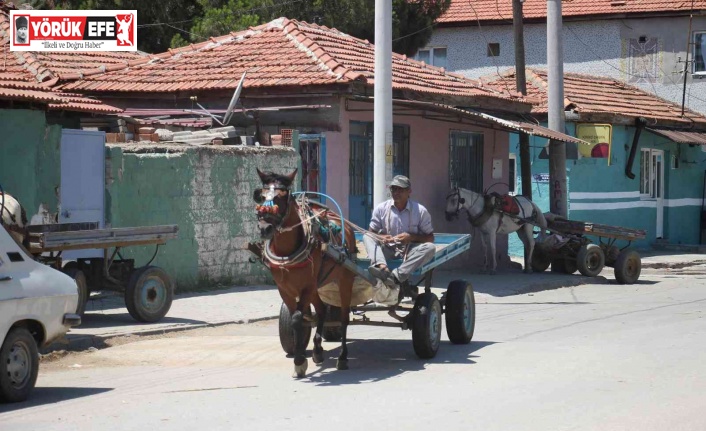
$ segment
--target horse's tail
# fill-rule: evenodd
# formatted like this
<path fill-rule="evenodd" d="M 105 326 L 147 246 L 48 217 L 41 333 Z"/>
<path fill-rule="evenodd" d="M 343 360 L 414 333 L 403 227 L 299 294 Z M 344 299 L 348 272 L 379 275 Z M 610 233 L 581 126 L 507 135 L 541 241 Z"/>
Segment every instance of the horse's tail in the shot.
<path fill-rule="evenodd" d="M 543 213 L 539 208 L 533 201 L 532 204 L 535 214 L 535 224 L 536 226 L 541 228 L 542 229 L 542 233 L 547 230 L 548 225 L 545 217 Z"/>

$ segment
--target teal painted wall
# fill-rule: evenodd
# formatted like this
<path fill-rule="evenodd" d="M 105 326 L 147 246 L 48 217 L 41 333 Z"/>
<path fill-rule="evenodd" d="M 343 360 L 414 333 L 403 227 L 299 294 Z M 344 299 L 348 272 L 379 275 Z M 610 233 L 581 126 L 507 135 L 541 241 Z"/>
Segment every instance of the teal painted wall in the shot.
<path fill-rule="evenodd" d="M 164 268 L 176 281 L 177 289 L 182 291 L 222 286 L 259 284 L 271 281 L 269 273 L 260 263 L 249 263 L 251 255 L 246 249 L 248 242 L 258 239 L 259 235 L 252 197 L 252 190 L 261 185 L 255 169 L 289 173 L 298 165 L 299 157 L 292 148 L 276 147 L 258 149 L 226 146 L 211 147 L 107 145 L 107 181 L 106 208 L 107 222 L 113 227 L 146 226 L 164 224 L 178 224 L 180 237 L 162 246 L 153 264 Z M 134 258 L 138 266 L 144 265 L 154 253 L 154 246 L 128 248 L 122 253 L 125 258 Z"/>
<path fill-rule="evenodd" d="M 57 211 L 57 198 L 54 189 L 60 185 L 60 153 L 61 125 L 48 125 L 43 110 L 3 109 L 0 113 L 0 183 L 5 190 L 16 197 L 25 208 L 29 219 L 36 212 L 40 203 L 45 203 L 51 212 Z"/>
<path fill-rule="evenodd" d="M 698 244 L 700 208 L 706 163 L 706 154 L 698 147 L 675 143 L 645 130 L 641 134 L 632 170 L 636 179 L 629 179 L 624 172 L 635 130 L 632 126 L 613 125 L 612 132 L 611 166 L 607 165 L 607 159 L 591 159 L 567 160 L 567 170 L 569 185 L 569 216 L 571 219 L 647 230 L 647 239 L 632 244 L 639 248 L 647 248 L 657 239 L 655 234 L 657 213 L 652 200 L 639 198 L 641 161 L 639 149 L 650 148 L 664 151 L 664 237 L 670 244 Z M 546 140 L 532 137 L 531 141 L 532 167 L 533 174 L 548 173 L 548 161 L 537 158 Z M 548 184 L 533 182 L 533 197 L 543 211 L 549 211 Z M 522 256 L 522 243 L 513 234 L 510 238 L 510 255 Z M 510 151 L 519 155 L 517 135 L 511 135 Z M 600 193 L 604 195 L 586 199 L 585 195 L 578 199 L 575 193 Z M 567 123 L 567 133 L 575 136 L 575 123 Z M 678 169 L 671 169 L 672 155 L 679 160 Z M 520 170 L 518 161 L 518 191 L 520 191 Z M 616 197 L 615 193 L 623 193 L 622 197 Z"/>

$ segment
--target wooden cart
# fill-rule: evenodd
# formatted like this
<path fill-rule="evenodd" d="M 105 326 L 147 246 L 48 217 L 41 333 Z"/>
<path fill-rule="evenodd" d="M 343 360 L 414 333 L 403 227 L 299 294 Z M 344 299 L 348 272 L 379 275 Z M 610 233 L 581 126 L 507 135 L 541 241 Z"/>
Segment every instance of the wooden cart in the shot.
<path fill-rule="evenodd" d="M 630 247 L 632 241 L 646 238 L 646 232 L 641 230 L 566 219 L 554 216 L 547 217 L 548 229 L 551 235 L 547 236 L 540 242 L 536 243 L 531 264 L 534 271 L 542 272 L 551 265 L 553 271 L 570 274 L 578 270 L 583 276 L 597 276 L 605 266 L 613 267 L 616 280 L 621 284 L 632 284 L 638 280 L 641 270 L 641 259 L 639 253 L 634 249 Z M 627 241 L 627 245 L 621 248 L 616 245 L 616 241 Z M 598 237 L 598 243 L 594 243 L 589 237 Z"/>
<path fill-rule="evenodd" d="M 442 314 L 445 314 L 446 330 L 450 341 L 455 344 L 467 344 L 471 341 L 475 327 L 475 303 L 474 294 L 471 284 L 464 280 L 455 280 L 450 283 L 440 299 L 431 290 L 432 276 L 434 269 L 443 263 L 457 256 L 470 248 L 470 234 L 435 234 L 436 253 L 433 259 L 412 274 L 416 282 L 403 284 L 400 288 L 399 302 L 392 306 L 381 306 L 371 302 L 351 307 L 352 317 L 349 324 L 394 327 L 412 331 L 412 340 L 415 353 L 421 358 L 433 358 L 436 354 L 440 344 L 442 321 Z M 347 257 L 339 250 L 332 246 L 326 246 L 324 252 L 371 285 L 375 285 L 378 280 L 368 273 L 370 262 L 367 256 L 357 256 L 355 260 Z M 280 341 L 284 351 L 290 354 L 294 352 L 295 341 L 289 310 L 282 303 L 279 320 L 279 331 Z M 340 308 L 332 305 L 327 305 L 328 309 L 323 336 L 327 341 L 337 341 L 341 339 L 340 326 Z M 373 320 L 368 314 L 384 311 L 396 321 Z M 401 264 L 401 260 L 389 260 L 389 266 L 392 270 Z M 311 337 L 311 328 L 317 324 L 312 321 L 305 333 L 306 341 Z M 418 286 L 423 283 L 424 291 L 418 294 Z M 356 233 L 356 239 L 362 242 L 362 234 Z M 405 298 L 411 298 L 411 302 L 401 301 Z M 365 250 L 360 244 L 358 250 Z"/>
<path fill-rule="evenodd" d="M 40 261 L 66 273 L 76 281 L 79 293 L 77 313 L 82 315 L 92 292 L 117 292 L 123 294 L 126 306 L 131 316 L 141 322 L 156 322 L 165 316 L 170 309 L 174 293 L 174 284 L 170 276 L 161 268 L 150 265 L 156 256 L 159 246 L 177 237 L 178 229 L 177 225 L 165 225 L 149 227 L 98 229 L 96 223 L 66 223 L 62 224 L 36 225 L 29 226 L 30 238 L 29 251 Z M 146 265 L 135 269 L 134 259 L 123 259 L 120 253 L 121 248 L 140 245 L 156 245 L 155 253 Z M 64 263 L 62 257 L 62 251 L 86 249 L 103 249 L 103 258 L 82 258 Z"/>

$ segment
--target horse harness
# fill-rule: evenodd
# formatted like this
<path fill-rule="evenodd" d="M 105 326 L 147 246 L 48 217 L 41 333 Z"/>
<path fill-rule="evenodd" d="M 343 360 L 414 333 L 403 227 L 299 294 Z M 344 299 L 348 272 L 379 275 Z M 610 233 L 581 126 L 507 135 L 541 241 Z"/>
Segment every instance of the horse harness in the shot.
<path fill-rule="evenodd" d="M 502 196 L 496 193 L 490 193 L 492 194 L 483 195 L 484 203 L 482 214 L 474 218 L 466 208 L 469 222 L 475 227 L 479 227 L 485 224 L 496 211 L 500 214 L 500 220 L 498 224 L 498 229 L 502 224 L 502 218 L 507 215 L 513 219 L 525 222 L 536 221 L 537 212 L 534 208 L 530 218 L 521 217 L 503 210 Z M 454 192 L 447 197 L 453 196 L 454 194 L 458 196 L 456 213 L 458 214 L 462 207 L 460 189 L 457 188 Z M 521 205 L 520 205 L 517 197 L 512 197 L 515 203 L 525 215 Z M 475 201 L 470 205 L 472 206 Z"/>
<path fill-rule="evenodd" d="M 291 198 L 287 210 L 287 214 L 292 209 L 291 200 L 295 200 L 299 217 L 301 222 L 297 225 L 286 228 L 278 228 L 278 232 L 285 232 L 301 225 L 304 232 L 304 240 L 293 254 L 286 256 L 278 256 L 272 253 L 270 246 L 272 240 L 266 240 L 263 246 L 262 261 L 268 268 L 286 270 L 305 267 L 310 264 L 310 257 L 315 247 L 330 241 L 332 237 L 340 233 L 344 235 L 342 228 L 333 222 L 328 220 L 326 216 L 321 217 L 326 211 L 316 213 L 310 205 L 306 197 L 303 193 L 298 199 Z M 322 263 L 319 270 L 318 282 L 321 283 L 335 268 L 335 264 L 323 275 L 323 262 L 329 257 L 322 253 Z"/>

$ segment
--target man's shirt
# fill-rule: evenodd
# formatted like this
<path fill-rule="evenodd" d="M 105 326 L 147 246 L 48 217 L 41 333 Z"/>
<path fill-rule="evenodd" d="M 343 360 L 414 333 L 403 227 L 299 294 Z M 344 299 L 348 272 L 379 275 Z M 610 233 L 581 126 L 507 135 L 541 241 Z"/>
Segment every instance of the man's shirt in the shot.
<path fill-rule="evenodd" d="M 393 200 L 388 200 L 380 204 L 374 209 L 369 227 L 371 231 L 381 234 L 386 234 L 394 236 L 404 232 L 417 235 L 419 234 L 426 235 L 433 233 L 433 229 L 431 217 L 426 208 L 417 202 L 410 199 L 404 209 L 400 212 L 394 205 Z"/>

